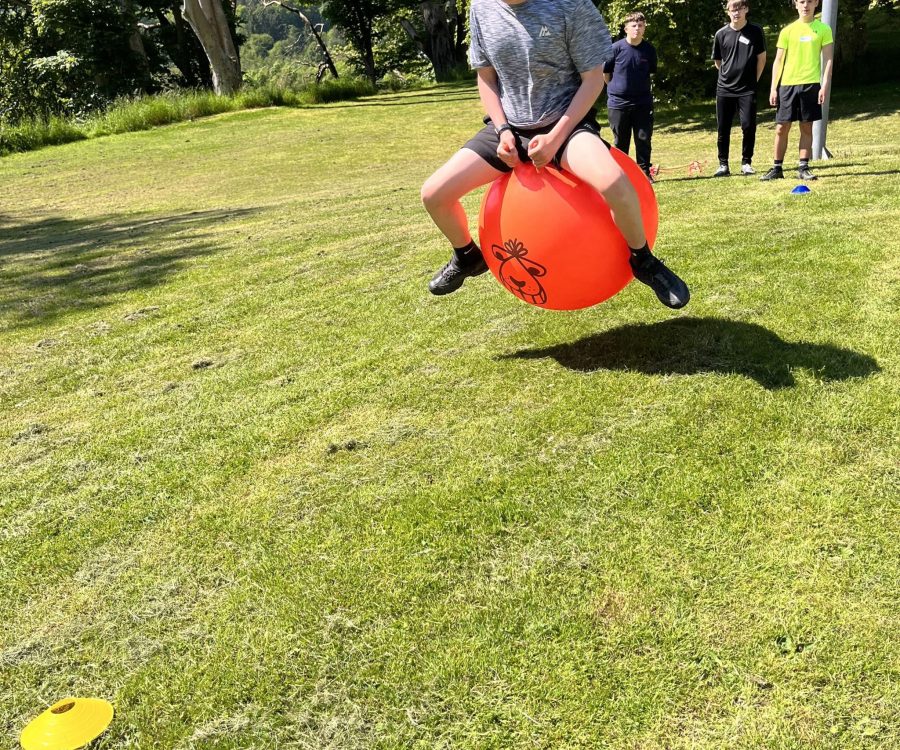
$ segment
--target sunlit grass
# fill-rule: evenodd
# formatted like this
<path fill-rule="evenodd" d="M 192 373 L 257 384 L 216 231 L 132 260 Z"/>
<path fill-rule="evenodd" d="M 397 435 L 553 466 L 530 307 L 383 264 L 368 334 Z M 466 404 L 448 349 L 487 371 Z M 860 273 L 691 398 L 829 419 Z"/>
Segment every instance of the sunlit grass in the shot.
<path fill-rule="evenodd" d="M 660 113 L 653 160 L 661 164 L 659 251 L 693 286 L 690 307 L 673 314 L 635 284 L 598 308 L 555 314 L 525 306 L 485 276 L 445 299 L 430 298 L 425 284 L 448 251 L 418 203 L 421 181 L 481 124 L 472 87 L 447 87 L 308 108 L 247 111 L 6 157 L 0 163 L 6 200 L 0 215 L 0 745 L 13 747 L 27 719 L 66 694 L 104 696 L 117 706 L 102 748 L 623 748 L 697 750 L 895 748 L 898 743 L 898 443 L 900 267 L 896 255 L 900 127 L 894 89 L 836 95 L 828 140 L 836 159 L 815 166 L 821 177 L 806 197 L 790 194 L 795 181 L 690 178 L 681 165 L 715 157 L 715 135 L 704 107 Z M 771 116 L 764 113 L 756 164 L 770 159 Z"/>

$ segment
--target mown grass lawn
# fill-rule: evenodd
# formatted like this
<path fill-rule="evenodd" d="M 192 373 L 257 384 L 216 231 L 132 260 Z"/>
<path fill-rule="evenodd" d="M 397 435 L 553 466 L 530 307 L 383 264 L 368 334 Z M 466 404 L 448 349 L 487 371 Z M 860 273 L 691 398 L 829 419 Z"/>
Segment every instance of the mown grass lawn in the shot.
<path fill-rule="evenodd" d="M 483 276 L 448 298 L 432 298 L 424 287 L 447 250 L 418 203 L 419 184 L 478 124 L 479 106 L 472 88 L 451 87 L 313 108 L 254 111 L 5 157 L 0 171 L 0 746 L 13 747 L 26 720 L 67 694 L 113 700 L 117 717 L 95 748 L 598 748 L 649 749 L 896 748 L 900 742 L 900 546 L 900 376 L 900 192 L 900 130 L 896 86 L 836 95 L 828 138 L 836 159 L 816 166 L 821 178 L 808 196 L 792 196 L 793 181 L 709 180 L 716 159 L 710 108 L 661 112 L 653 156 L 666 169 L 657 187 L 662 219 L 657 251 L 691 283 L 691 306 L 673 314 L 635 283 L 601 307 L 567 314 L 532 309 Z M 772 117 L 767 112 L 756 152 L 759 169 L 771 160 Z M 709 160 L 702 178 L 688 178 L 687 163 Z"/>

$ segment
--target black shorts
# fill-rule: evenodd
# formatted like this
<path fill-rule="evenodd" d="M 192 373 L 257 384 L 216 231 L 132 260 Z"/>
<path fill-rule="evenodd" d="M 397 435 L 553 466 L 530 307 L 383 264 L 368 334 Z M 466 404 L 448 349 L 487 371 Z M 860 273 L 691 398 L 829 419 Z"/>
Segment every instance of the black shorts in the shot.
<path fill-rule="evenodd" d="M 796 121 L 805 122 L 814 122 L 822 119 L 822 107 L 818 102 L 820 87 L 819 83 L 811 84 L 785 85 L 778 86 L 778 106 L 775 119 L 777 124 Z"/>
<path fill-rule="evenodd" d="M 496 169 L 503 172 L 511 172 L 512 168 L 505 164 L 497 154 L 499 139 L 492 122 L 489 117 L 484 117 L 485 127 L 472 138 L 464 144 L 463 148 L 473 151 Z M 558 168 L 562 168 L 560 161 L 566 147 L 571 139 L 575 134 L 583 131 L 590 132 L 600 138 L 600 126 L 596 119 L 595 111 L 590 111 L 575 127 L 561 145 L 551 163 Z M 538 128 L 530 129 L 513 127 L 512 131 L 516 138 L 519 157 L 524 163 L 530 161 L 527 151 L 531 139 L 538 135 L 549 133 L 556 124 L 555 122 Z M 609 148 L 609 144 L 604 140 L 604 144 Z"/>

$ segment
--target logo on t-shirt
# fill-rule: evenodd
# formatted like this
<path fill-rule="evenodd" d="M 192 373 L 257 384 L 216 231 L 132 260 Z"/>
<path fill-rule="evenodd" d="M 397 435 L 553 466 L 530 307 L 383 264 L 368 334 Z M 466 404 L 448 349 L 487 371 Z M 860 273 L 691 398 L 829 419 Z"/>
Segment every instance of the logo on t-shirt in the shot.
<path fill-rule="evenodd" d="M 808 42 L 812 41 L 813 37 L 811 36 L 803 36 L 799 37 L 799 42 Z"/>
<path fill-rule="evenodd" d="M 541 37 L 547 37 L 551 36 L 551 33 L 549 29 L 544 25 L 542 25 L 539 35 Z"/>

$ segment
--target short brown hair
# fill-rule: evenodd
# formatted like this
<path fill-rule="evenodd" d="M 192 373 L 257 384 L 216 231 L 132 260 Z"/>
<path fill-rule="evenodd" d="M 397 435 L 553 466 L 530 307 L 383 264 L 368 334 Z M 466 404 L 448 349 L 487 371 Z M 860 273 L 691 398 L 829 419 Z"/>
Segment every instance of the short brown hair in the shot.
<path fill-rule="evenodd" d="M 745 8 L 749 9 L 749 2 L 746 0 L 727 0 L 726 5 L 726 10 L 733 8 L 731 7 L 740 8 Z"/>
<path fill-rule="evenodd" d="M 645 17 L 643 13 L 635 11 L 628 14 L 623 21 L 623 25 L 632 22 L 642 22 L 646 23 Z"/>

